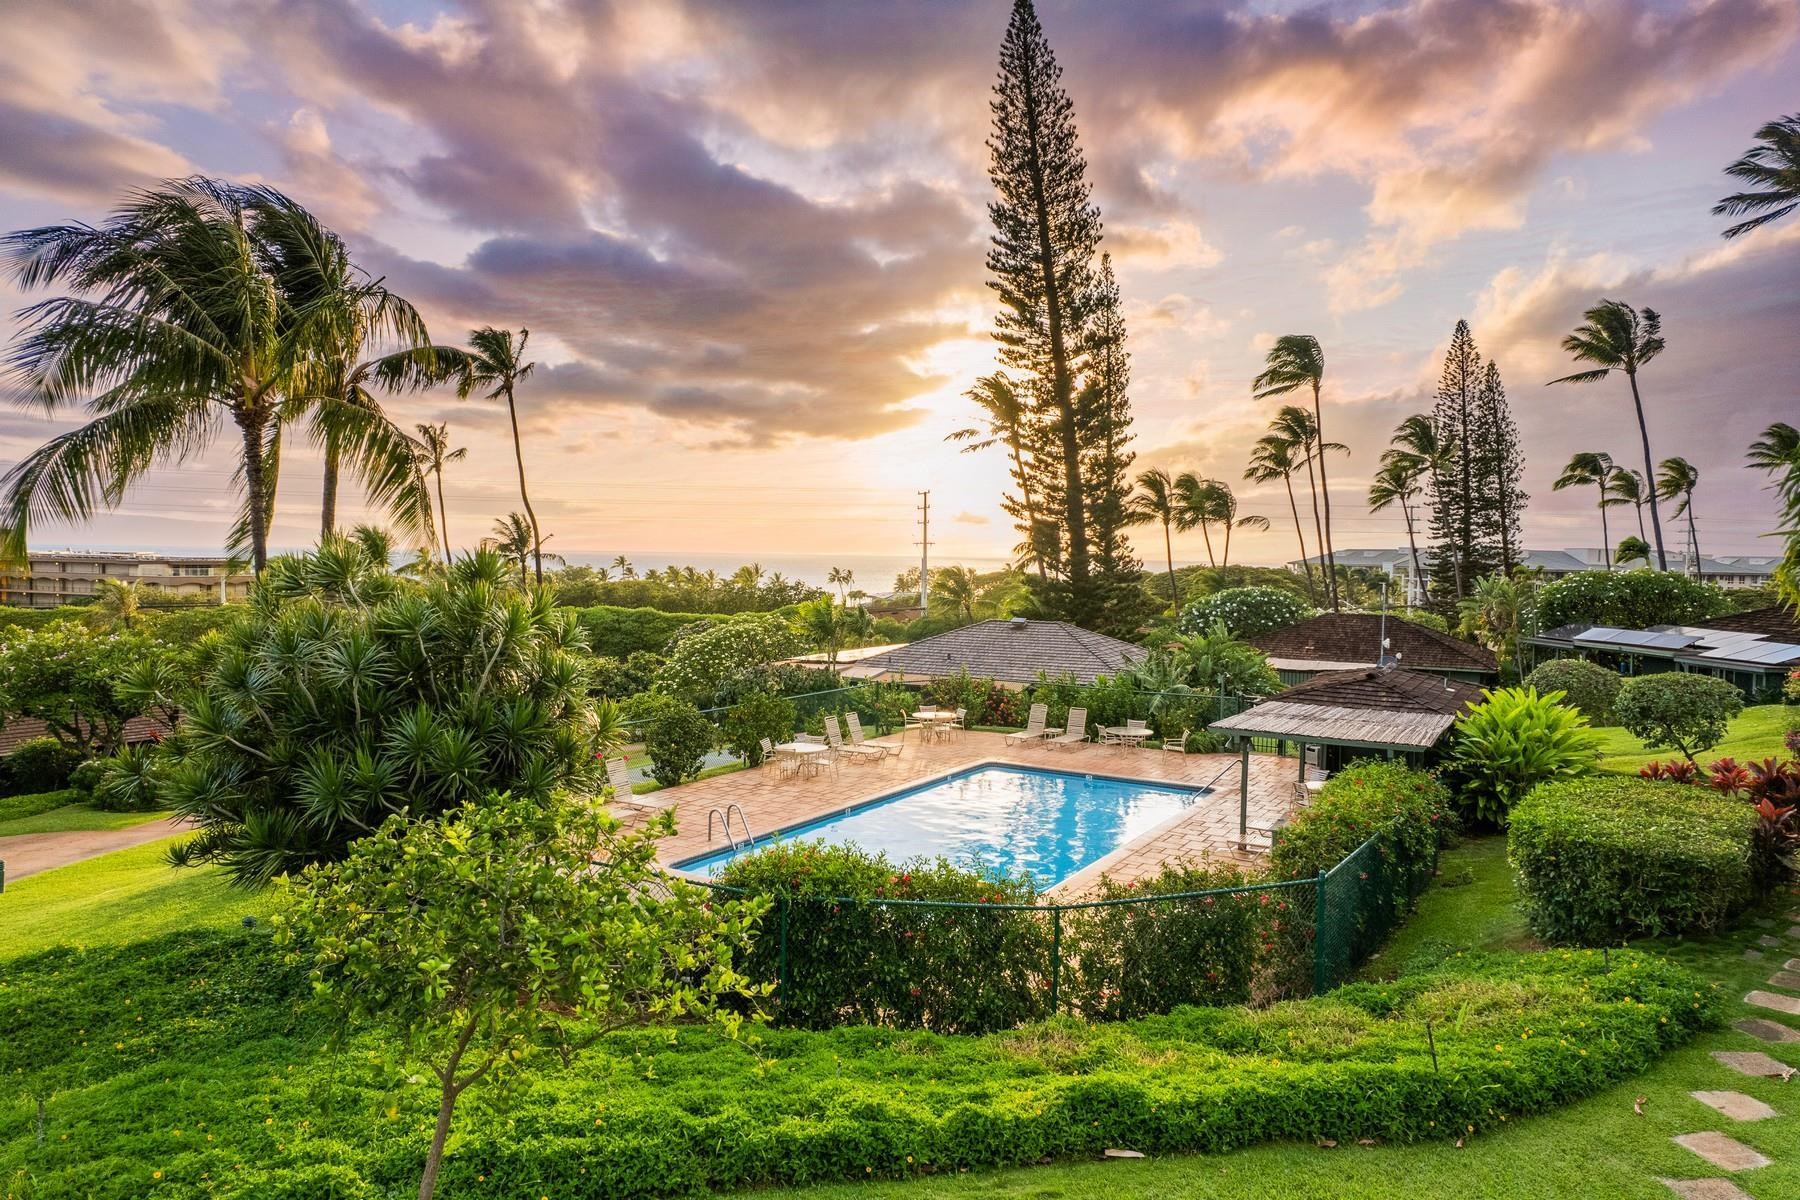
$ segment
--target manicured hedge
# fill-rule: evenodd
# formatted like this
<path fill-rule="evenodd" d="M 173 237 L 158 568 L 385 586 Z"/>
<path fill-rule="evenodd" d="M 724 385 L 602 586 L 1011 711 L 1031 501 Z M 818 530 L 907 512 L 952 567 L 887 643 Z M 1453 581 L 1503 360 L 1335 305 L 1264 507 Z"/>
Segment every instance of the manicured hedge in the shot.
<path fill-rule="evenodd" d="M 678 630 L 700 621 L 727 622 L 735 618 L 722 614 L 673 613 L 650 608 L 629 608 L 603 605 L 570 610 L 586 633 L 593 653 L 623 660 L 635 652 L 662 653 Z"/>
<path fill-rule="evenodd" d="M 1754 812 L 1745 802 L 1693 786 L 1644 780 L 1599 778 L 1541 785 L 1513 810 L 1507 843 L 1533 932 L 1551 942 L 1589 945 L 1615 944 L 1634 937 L 1713 930 L 1743 908 L 1752 897 L 1750 856 Z"/>
<path fill-rule="evenodd" d="M 0 821 L 10 821 L 38 815 L 78 801 L 83 797 L 74 789 L 61 789 L 47 792 L 0 796 Z"/>
<path fill-rule="evenodd" d="M 1088 1027 L 1065 1019 L 974 1039 L 858 1027 L 825 1033 L 767 1029 L 735 1042 L 710 1029 L 652 1029 L 614 1035 L 564 1069 L 550 1052 L 504 1108 L 471 1102 L 459 1120 L 440 1186 L 443 1196 L 552 1196 L 567 1200 L 684 1195 L 773 1184 L 920 1177 L 972 1168 L 1096 1156 L 1105 1148 L 1214 1153 L 1274 1140 L 1400 1143 L 1474 1137 L 1604 1090 L 1720 1020 L 1723 994 L 1682 969 L 1636 952 L 1578 952 L 1455 959 L 1438 971 L 1263 1009 L 1186 1007 L 1168 1016 Z M 0 995 L 0 1085 L 25 1097 L 0 1107 L 0 1177 L 27 1196 L 286 1198 L 399 1196 L 414 1189 L 437 1099 L 432 1079 L 405 1079 L 383 1066 L 385 1032 L 357 1035 L 336 1054 L 321 1023 L 301 1004 L 308 986 L 256 930 L 180 936 L 110 950 L 60 951 L 10 963 Z M 46 1141 L 35 1145 L 33 1093 L 46 1096 Z M 1434 1069 L 1423 1033 L 1433 1020 L 1438 1061 Z"/>

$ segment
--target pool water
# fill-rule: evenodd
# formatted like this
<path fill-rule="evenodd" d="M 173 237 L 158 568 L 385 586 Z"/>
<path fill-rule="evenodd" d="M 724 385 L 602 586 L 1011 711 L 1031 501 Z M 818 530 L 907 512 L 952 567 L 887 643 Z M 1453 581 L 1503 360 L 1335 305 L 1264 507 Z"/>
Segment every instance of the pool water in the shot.
<path fill-rule="evenodd" d="M 868 851 L 883 851 L 896 862 L 917 856 L 944 857 L 957 865 L 1004 875 L 1030 874 L 1041 889 L 1050 887 L 1173 817 L 1210 789 L 1164 785 L 1088 774 L 984 765 L 772 834 L 787 840 L 852 843 Z M 716 874 L 735 856 L 753 847 L 740 847 L 677 863 L 678 868 L 707 878 Z"/>

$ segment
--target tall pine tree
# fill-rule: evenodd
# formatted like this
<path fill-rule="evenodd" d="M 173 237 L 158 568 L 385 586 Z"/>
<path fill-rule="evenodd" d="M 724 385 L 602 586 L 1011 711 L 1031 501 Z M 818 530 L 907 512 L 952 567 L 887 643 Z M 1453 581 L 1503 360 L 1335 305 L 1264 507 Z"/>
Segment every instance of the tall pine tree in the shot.
<path fill-rule="evenodd" d="M 1530 497 L 1521 490 L 1524 467 L 1517 426 L 1512 417 L 1496 361 L 1487 361 L 1477 399 L 1475 418 L 1475 470 L 1480 539 L 1497 551 L 1500 568 L 1509 575 L 1522 559 L 1522 513 Z"/>
<path fill-rule="evenodd" d="M 1130 368 L 1119 290 L 1108 254 L 1103 254 L 1086 321 L 1085 370 L 1079 408 L 1083 450 L 1082 483 L 1096 570 L 1105 575 L 1135 575 L 1141 568 L 1125 535 L 1131 522 L 1129 469 L 1136 457 L 1129 448 L 1131 419 L 1128 395 Z"/>
<path fill-rule="evenodd" d="M 1431 478 L 1431 528 L 1434 546 L 1432 592 L 1447 607 L 1471 594 L 1476 582 L 1500 565 L 1496 525 L 1481 515 L 1492 499 L 1483 492 L 1483 448 L 1480 443 L 1479 410 L 1484 377 L 1481 359 L 1466 321 L 1457 321 L 1440 378 L 1432 419 L 1438 438 L 1446 450 Z"/>

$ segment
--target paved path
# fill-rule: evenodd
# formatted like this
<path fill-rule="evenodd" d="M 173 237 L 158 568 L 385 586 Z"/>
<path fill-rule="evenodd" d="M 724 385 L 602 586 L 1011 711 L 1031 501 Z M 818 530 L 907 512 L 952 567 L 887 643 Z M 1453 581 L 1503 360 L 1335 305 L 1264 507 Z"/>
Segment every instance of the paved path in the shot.
<path fill-rule="evenodd" d="M 123 829 L 75 831 L 14 835 L 0 838 L 0 862 L 4 862 L 7 882 L 111 852 L 167 837 L 192 827 L 169 819 L 156 819 Z"/>

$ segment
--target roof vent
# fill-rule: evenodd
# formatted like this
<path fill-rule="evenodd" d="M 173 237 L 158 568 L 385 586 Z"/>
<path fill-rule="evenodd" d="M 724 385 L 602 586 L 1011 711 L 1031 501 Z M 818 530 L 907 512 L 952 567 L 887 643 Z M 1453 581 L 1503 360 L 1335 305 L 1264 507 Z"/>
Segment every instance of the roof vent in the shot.
<path fill-rule="evenodd" d="M 1021 616 L 1015 616 L 1009 619 L 1009 624 L 1015 629 L 1022 630 L 1029 625 L 1029 620 Z"/>

